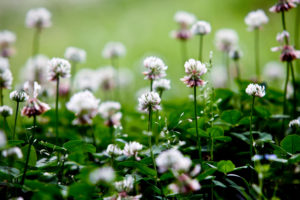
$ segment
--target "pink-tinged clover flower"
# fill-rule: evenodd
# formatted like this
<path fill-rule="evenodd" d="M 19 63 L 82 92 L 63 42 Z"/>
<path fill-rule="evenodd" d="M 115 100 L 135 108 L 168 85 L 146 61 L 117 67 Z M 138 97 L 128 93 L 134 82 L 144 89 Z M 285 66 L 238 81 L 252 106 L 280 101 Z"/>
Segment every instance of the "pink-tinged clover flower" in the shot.
<path fill-rule="evenodd" d="M 182 81 L 188 86 L 186 87 L 202 86 L 206 84 L 206 82 L 205 81 L 201 79 L 201 76 L 207 72 L 207 69 L 205 64 L 198 61 L 194 59 L 189 59 L 189 60 L 185 62 L 184 66 L 185 68 L 185 73 L 188 75 L 183 78 L 181 78 L 181 82 Z"/>
<path fill-rule="evenodd" d="M 277 4 L 276 4 L 269 9 L 270 12 L 278 13 L 283 11 L 287 11 L 297 6 L 296 5 L 295 3 L 297 2 L 294 0 L 278 0 Z"/>
<path fill-rule="evenodd" d="M 143 72 L 144 76 L 145 74 L 145 79 L 152 80 L 160 79 L 161 78 L 166 76 L 166 72 L 165 72 L 167 69 L 168 68 L 161 59 L 157 57 L 151 56 L 152 57 L 147 57 L 144 61 L 144 65 L 147 70 L 148 71 Z"/>
<path fill-rule="evenodd" d="M 139 110 L 143 112 L 149 112 L 151 108 L 152 111 L 160 110 L 161 108 L 160 106 L 161 98 L 160 98 L 158 93 L 154 92 L 146 92 L 138 99 L 139 105 Z"/>

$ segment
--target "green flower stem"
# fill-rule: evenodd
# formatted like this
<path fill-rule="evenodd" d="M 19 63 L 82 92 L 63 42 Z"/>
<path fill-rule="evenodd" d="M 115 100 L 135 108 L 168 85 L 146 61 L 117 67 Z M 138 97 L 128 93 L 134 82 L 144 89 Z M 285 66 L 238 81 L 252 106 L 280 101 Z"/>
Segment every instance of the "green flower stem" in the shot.
<path fill-rule="evenodd" d="M 150 79 L 150 92 L 154 91 L 153 90 L 153 79 Z"/>
<path fill-rule="evenodd" d="M 286 75 L 286 79 L 284 87 L 283 107 L 283 114 L 286 114 L 287 110 L 286 102 L 287 100 L 287 88 L 289 80 L 289 68 L 290 62 L 287 62 L 287 65 L 286 70 L 287 68 Z"/>
<path fill-rule="evenodd" d="M 252 159 L 253 155 L 253 143 L 254 141 L 252 131 L 252 125 L 253 113 L 255 100 L 255 96 L 253 96 L 251 108 L 250 121 L 250 155 L 251 155 L 250 159 Z"/>
<path fill-rule="evenodd" d="M 1 86 L 0 91 L 0 103 L 2 107 L 4 105 L 3 94 L 3 89 Z"/>
<path fill-rule="evenodd" d="M 91 131 L 93 140 L 93 144 L 96 148 L 96 143 L 95 130 L 94 132 L 95 129 L 93 125 L 90 127 Z"/>
<path fill-rule="evenodd" d="M 297 99 L 296 95 L 297 87 L 296 82 L 295 75 L 293 67 L 293 64 L 294 63 L 290 62 L 291 73 L 292 77 L 293 87 L 293 116 L 294 118 L 298 117 L 295 115 L 297 115 L 296 111 L 297 105 Z"/>
<path fill-rule="evenodd" d="M 32 55 L 33 56 L 37 55 L 39 52 L 39 47 L 40 35 L 41 29 L 37 28 L 35 31 L 33 40 Z"/>
<path fill-rule="evenodd" d="M 26 160 L 24 169 L 22 178 L 20 184 L 23 185 L 25 180 L 26 174 L 28 167 L 29 158 L 30 158 L 31 147 L 33 143 L 35 135 L 36 129 L 36 117 L 34 114 L 33 118 L 33 122 L 32 135 L 29 141 L 29 144 L 27 152 Z"/>
<path fill-rule="evenodd" d="M 196 100 L 197 95 L 196 92 L 197 88 L 198 87 L 194 86 L 194 114 L 195 126 L 197 138 L 197 145 L 199 156 L 200 161 L 202 162 L 202 155 L 201 142 L 198 131 L 198 127 L 197 114 L 197 98 Z"/>
<path fill-rule="evenodd" d="M 212 137 L 211 138 L 211 144 L 210 151 L 211 161 L 213 161 L 213 157 L 214 147 L 214 141 Z"/>
<path fill-rule="evenodd" d="M 56 117 L 55 125 L 56 139 L 56 143 L 58 146 L 59 135 L 58 126 L 58 122 L 59 118 L 58 111 L 59 95 L 59 85 L 60 79 L 58 75 L 57 79 L 56 90 L 56 107 L 55 111 Z"/>
<path fill-rule="evenodd" d="M 115 98 L 118 99 L 120 98 L 120 94 L 119 81 L 119 65 L 118 58 L 116 57 L 112 57 L 111 60 L 111 64 L 116 70 L 116 80 L 115 78 L 116 83 Z"/>
<path fill-rule="evenodd" d="M 155 183 L 157 186 L 157 170 L 155 161 L 152 147 L 152 138 L 151 134 L 152 130 L 152 108 L 150 105 L 149 109 L 148 124 L 149 141 L 150 152 L 154 168 L 154 169 L 156 173 L 155 179 Z"/>
<path fill-rule="evenodd" d="M 240 68 L 238 60 L 236 60 L 235 63 L 236 70 L 237 76 L 237 80 L 240 86 L 241 81 L 240 70 Z"/>
<path fill-rule="evenodd" d="M 256 73 L 257 81 L 260 82 L 261 78 L 260 68 L 259 63 L 260 65 L 260 61 L 259 54 L 260 56 L 259 49 L 259 30 L 257 27 L 254 31 L 255 35 L 254 40 L 255 40 L 254 42 L 255 46 L 254 51 L 255 49 L 255 59 Z"/>
<path fill-rule="evenodd" d="M 72 70 L 71 75 L 71 81 L 72 87 L 74 83 L 74 79 L 77 71 L 76 67 L 77 69 L 77 62 L 72 62 L 71 72 Z"/>
<path fill-rule="evenodd" d="M 227 73 L 227 77 L 228 81 L 227 79 L 227 85 L 229 89 L 231 86 L 231 77 L 230 72 L 229 57 L 228 52 L 225 52 L 224 55 L 224 62 L 226 67 Z"/>
<path fill-rule="evenodd" d="M 17 101 L 16 109 L 15 116 L 14 124 L 13 135 L 13 139 L 12 137 L 13 141 L 15 138 L 16 128 L 18 115 L 19 107 L 19 103 L 21 102 Z"/>
<path fill-rule="evenodd" d="M 202 57 L 203 45 L 203 35 L 200 35 L 199 38 L 199 51 L 198 60 L 201 61 L 202 61 Z"/>
<path fill-rule="evenodd" d="M 187 41 L 183 40 L 182 42 L 181 40 L 181 48 L 182 60 L 182 64 L 184 64 L 187 58 Z"/>

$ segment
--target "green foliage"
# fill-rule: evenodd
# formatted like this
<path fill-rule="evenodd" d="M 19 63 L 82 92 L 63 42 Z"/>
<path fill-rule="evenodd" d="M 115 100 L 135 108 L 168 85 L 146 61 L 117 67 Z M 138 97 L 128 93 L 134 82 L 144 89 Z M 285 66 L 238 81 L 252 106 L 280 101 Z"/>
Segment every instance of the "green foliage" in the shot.
<path fill-rule="evenodd" d="M 281 147 L 288 152 L 294 154 L 298 152 L 300 152 L 300 136 L 298 135 L 289 135 L 285 137 L 280 143 Z"/>
<path fill-rule="evenodd" d="M 231 162 L 233 161 L 227 160 L 221 160 L 223 161 L 219 161 L 217 165 L 217 167 L 218 171 L 219 171 L 226 174 L 234 170 L 235 169 L 235 165 Z"/>

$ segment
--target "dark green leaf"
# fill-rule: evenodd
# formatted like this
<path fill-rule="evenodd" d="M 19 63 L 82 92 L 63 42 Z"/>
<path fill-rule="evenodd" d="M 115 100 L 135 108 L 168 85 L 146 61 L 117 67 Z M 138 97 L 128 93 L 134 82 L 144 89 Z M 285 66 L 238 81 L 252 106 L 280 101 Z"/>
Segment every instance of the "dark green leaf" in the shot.
<path fill-rule="evenodd" d="M 152 176 L 152 177 L 156 176 L 156 174 L 155 170 L 151 169 L 152 168 L 146 167 L 148 166 L 135 161 L 125 161 L 123 162 L 118 163 L 119 166 L 127 167 L 137 169 L 142 173 L 146 175 Z"/>
<path fill-rule="evenodd" d="M 226 122 L 231 124 L 234 125 L 238 124 L 238 123 L 240 120 L 242 116 L 242 113 L 240 111 L 236 110 L 226 110 L 228 111 L 224 111 L 221 116 L 221 119 Z"/>
<path fill-rule="evenodd" d="M 280 143 L 281 147 L 288 152 L 294 154 L 300 151 L 300 136 L 298 135 L 289 135 L 285 137 Z"/>
<path fill-rule="evenodd" d="M 72 140 L 68 142 L 63 145 L 63 147 L 67 149 L 70 152 L 84 152 L 95 153 L 96 151 L 96 147 L 94 145 L 86 143 L 86 142 L 79 140 Z"/>
<path fill-rule="evenodd" d="M 217 167 L 218 171 L 222 172 L 226 174 L 229 172 L 233 171 L 235 169 L 235 165 L 231 162 L 233 161 L 227 160 L 221 160 L 223 161 L 219 161 L 217 165 Z"/>

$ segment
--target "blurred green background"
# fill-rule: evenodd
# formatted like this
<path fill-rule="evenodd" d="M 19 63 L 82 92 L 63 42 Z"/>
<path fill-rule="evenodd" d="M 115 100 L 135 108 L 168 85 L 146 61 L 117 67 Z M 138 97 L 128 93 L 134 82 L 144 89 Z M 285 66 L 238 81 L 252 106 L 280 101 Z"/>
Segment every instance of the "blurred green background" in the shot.
<path fill-rule="evenodd" d="M 249 78 L 254 75 L 253 32 L 249 32 L 244 22 L 244 18 L 251 10 L 264 9 L 269 18 L 269 22 L 261 32 L 261 66 L 272 60 L 279 61 L 279 53 L 270 53 L 270 48 L 278 45 L 275 39 L 277 33 L 282 30 L 280 15 L 267 11 L 276 1 L 272 0 L 155 0 L 38 0 L 0 0 L 0 30 L 8 29 L 16 33 L 17 37 L 16 47 L 17 53 L 11 60 L 11 67 L 15 78 L 14 82 L 18 83 L 18 72 L 31 54 L 33 34 L 34 30 L 26 28 L 24 24 L 26 13 L 30 8 L 45 7 L 51 11 L 53 26 L 43 31 L 41 38 L 40 52 L 50 57 L 63 57 L 66 47 L 75 46 L 87 50 L 87 62 L 79 67 L 96 68 L 110 64 L 109 60 L 103 59 L 101 53 L 106 41 L 120 41 L 124 43 L 127 49 L 127 54 L 120 62 L 122 67 L 131 68 L 135 74 L 134 82 L 130 97 L 135 98 L 133 91 L 144 86 L 149 86 L 148 81 L 144 81 L 141 73 L 143 69 L 142 60 L 146 55 L 159 55 L 169 67 L 167 71 L 168 76 L 172 81 L 172 89 L 168 95 L 174 97 L 183 97 L 191 91 L 182 84 L 178 79 L 184 75 L 179 42 L 170 37 L 170 32 L 178 27 L 172 18 L 177 10 L 184 10 L 195 14 L 199 20 L 205 20 L 211 23 L 212 33 L 205 37 L 204 56 L 208 60 L 209 51 L 214 50 L 214 64 L 222 64 L 222 54 L 215 49 L 214 42 L 215 32 L 221 28 L 232 28 L 238 32 L 240 39 L 239 44 L 244 56 L 241 61 L 242 72 L 243 78 Z M 198 38 L 192 38 L 188 44 L 188 51 L 189 57 L 197 57 L 198 49 Z M 293 37 L 295 8 L 287 13 L 287 26 Z"/>

